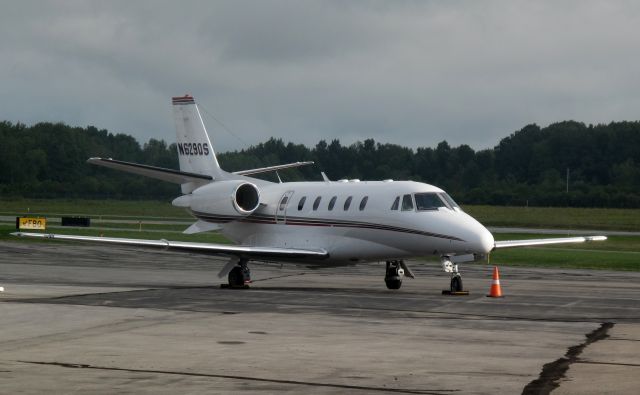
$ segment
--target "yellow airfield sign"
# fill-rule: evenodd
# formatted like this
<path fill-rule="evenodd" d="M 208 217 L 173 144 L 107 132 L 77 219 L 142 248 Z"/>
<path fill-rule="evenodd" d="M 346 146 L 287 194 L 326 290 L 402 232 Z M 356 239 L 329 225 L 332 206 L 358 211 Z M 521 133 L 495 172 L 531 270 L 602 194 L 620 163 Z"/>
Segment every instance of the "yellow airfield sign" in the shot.
<path fill-rule="evenodd" d="M 19 217 L 18 220 L 19 225 L 19 229 L 44 230 L 46 229 L 46 218 L 21 217 Z"/>

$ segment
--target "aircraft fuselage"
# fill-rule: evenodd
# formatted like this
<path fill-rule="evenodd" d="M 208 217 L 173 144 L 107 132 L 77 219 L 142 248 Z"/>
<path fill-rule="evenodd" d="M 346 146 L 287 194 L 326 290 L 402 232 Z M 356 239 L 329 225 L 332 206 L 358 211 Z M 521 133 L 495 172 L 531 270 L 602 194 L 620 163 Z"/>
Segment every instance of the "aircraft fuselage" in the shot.
<path fill-rule="evenodd" d="M 394 259 L 431 255 L 487 254 L 494 247 L 494 239 L 490 232 L 481 224 L 463 211 L 440 188 L 427 184 L 408 181 L 354 181 L 269 183 L 253 179 L 260 190 L 260 206 L 250 215 L 237 217 L 221 216 L 214 212 L 192 211 L 200 220 L 220 223 L 222 233 L 233 241 L 243 245 L 267 245 L 285 248 L 321 248 L 329 252 L 329 258 L 323 262 L 348 263 Z"/>

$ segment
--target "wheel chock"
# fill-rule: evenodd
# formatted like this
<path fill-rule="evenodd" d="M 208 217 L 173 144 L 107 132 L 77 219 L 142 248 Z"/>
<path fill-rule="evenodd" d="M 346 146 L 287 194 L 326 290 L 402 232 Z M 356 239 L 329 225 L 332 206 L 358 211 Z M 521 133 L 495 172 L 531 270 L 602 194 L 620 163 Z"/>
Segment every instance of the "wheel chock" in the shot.
<path fill-rule="evenodd" d="M 469 291 L 458 291 L 442 290 L 442 295 L 459 296 L 467 296 L 470 294 Z"/>

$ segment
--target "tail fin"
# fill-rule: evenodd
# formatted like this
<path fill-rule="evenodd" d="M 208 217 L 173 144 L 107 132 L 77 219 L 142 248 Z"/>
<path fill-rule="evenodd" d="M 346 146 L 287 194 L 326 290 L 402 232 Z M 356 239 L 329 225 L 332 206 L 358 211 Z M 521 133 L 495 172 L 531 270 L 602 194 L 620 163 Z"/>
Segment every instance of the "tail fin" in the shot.
<path fill-rule="evenodd" d="M 215 181 L 224 178 L 225 173 L 220 167 L 205 127 L 200 113 L 193 97 L 188 95 L 181 97 L 172 97 L 174 119 L 176 124 L 177 146 L 180 170 L 186 172 L 212 176 Z M 194 187 L 188 183 L 182 185 L 183 193 L 190 193 Z"/>

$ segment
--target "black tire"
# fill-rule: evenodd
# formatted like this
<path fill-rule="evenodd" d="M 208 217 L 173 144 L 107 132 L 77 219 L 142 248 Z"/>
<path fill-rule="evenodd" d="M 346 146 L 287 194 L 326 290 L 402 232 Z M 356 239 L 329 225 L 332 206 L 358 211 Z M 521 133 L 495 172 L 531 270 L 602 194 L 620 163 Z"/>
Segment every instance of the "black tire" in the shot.
<path fill-rule="evenodd" d="M 393 277 L 386 277 L 385 279 L 385 283 L 388 289 L 400 289 L 402 283 L 402 279 L 400 277 L 396 276 L 391 276 Z"/>
<path fill-rule="evenodd" d="M 251 282 L 251 272 L 248 266 L 243 266 L 242 268 L 243 284 L 246 284 Z"/>
<path fill-rule="evenodd" d="M 399 266 L 395 265 L 394 266 L 390 266 L 386 271 L 385 281 L 388 278 L 400 278 L 399 273 L 398 275 Z"/>
<path fill-rule="evenodd" d="M 228 282 L 230 287 L 240 287 L 244 286 L 244 276 L 242 268 L 240 266 L 236 266 L 229 272 L 228 277 Z"/>
<path fill-rule="evenodd" d="M 463 285 L 461 277 L 458 275 L 456 275 L 452 277 L 450 287 L 451 292 L 462 292 L 463 290 Z"/>

